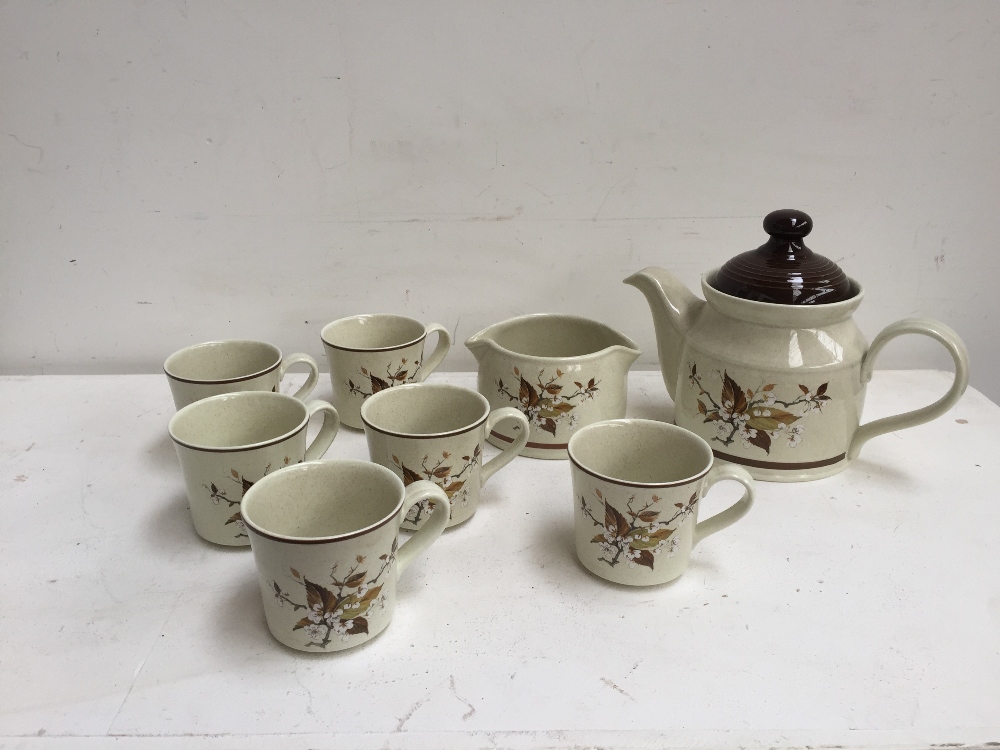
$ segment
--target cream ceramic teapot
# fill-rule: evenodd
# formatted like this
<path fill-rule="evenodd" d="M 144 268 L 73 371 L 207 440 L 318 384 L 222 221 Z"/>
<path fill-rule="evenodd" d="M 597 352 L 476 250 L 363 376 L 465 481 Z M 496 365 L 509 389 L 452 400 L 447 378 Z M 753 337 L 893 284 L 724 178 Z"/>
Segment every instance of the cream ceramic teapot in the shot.
<path fill-rule="evenodd" d="M 666 270 L 650 267 L 624 280 L 644 294 L 652 310 L 662 374 L 675 406 L 675 422 L 708 440 L 717 458 L 746 466 L 755 479 L 777 481 L 805 481 L 829 476 L 843 470 L 870 438 L 892 431 L 921 424 L 942 415 L 958 401 L 968 385 L 968 356 L 963 342 L 951 328 L 937 321 L 911 318 L 888 325 L 869 345 L 851 316 L 865 295 L 860 284 L 846 276 L 835 263 L 809 250 L 802 241 L 812 228 L 811 218 L 801 211 L 783 210 L 770 213 L 763 222 L 770 239 L 761 247 L 738 256 L 702 277 L 703 302 Z M 889 341 L 907 332 L 931 336 L 945 346 L 955 362 L 955 380 L 941 400 L 923 408 L 860 425 L 865 393 L 878 354 Z"/>

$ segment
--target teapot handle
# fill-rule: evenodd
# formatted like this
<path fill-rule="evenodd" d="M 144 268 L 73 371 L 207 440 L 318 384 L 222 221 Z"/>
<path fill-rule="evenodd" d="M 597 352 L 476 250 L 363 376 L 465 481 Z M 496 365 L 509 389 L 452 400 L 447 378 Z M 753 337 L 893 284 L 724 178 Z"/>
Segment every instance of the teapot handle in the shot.
<path fill-rule="evenodd" d="M 857 457 L 862 446 L 871 438 L 890 432 L 919 425 L 937 418 L 954 406 L 964 393 L 968 385 L 969 373 L 968 353 L 965 344 L 953 329 L 941 322 L 927 319 L 908 318 L 889 325 L 875 337 L 863 361 L 861 368 L 861 382 L 864 386 L 871 380 L 875 359 L 887 343 L 898 336 L 906 334 L 922 334 L 937 340 L 950 352 L 955 365 L 955 378 L 949 391 L 939 400 L 927 406 L 900 414 L 876 420 L 859 427 L 855 433 L 848 450 L 848 458 L 852 460 Z"/>

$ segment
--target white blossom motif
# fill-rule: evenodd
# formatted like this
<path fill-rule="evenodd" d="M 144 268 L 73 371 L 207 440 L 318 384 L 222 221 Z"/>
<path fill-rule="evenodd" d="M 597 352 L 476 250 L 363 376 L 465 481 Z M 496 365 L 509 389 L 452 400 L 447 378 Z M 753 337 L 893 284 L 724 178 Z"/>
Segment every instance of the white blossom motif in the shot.
<path fill-rule="evenodd" d="M 599 521 L 589 506 L 585 497 L 581 495 L 581 512 L 597 526 L 604 529 L 590 541 L 599 547 L 601 554 L 600 560 L 612 567 L 624 562 L 629 568 L 641 566 L 654 570 L 656 556 L 665 550 L 667 557 L 673 557 L 680 542 L 672 536 L 682 521 L 694 512 L 699 497 L 696 491 L 686 503 L 674 503 L 675 512 L 666 520 L 659 520 L 662 511 L 655 508 L 662 500 L 654 494 L 647 503 L 637 508 L 632 508 L 637 496 L 631 495 L 627 500 L 623 514 L 605 498 L 600 490 L 595 488 L 594 493 L 604 508 L 604 521 Z"/>
<path fill-rule="evenodd" d="M 832 399 L 827 393 L 828 383 L 823 383 L 814 390 L 800 384 L 801 395 L 790 401 L 779 400 L 775 395 L 776 383 L 761 384 L 756 390 L 744 389 L 725 371 L 717 374 L 723 382 L 718 400 L 704 386 L 696 364 L 692 362 L 688 379 L 691 387 L 698 390 L 698 412 L 707 424 L 714 424 L 716 434 L 710 438 L 728 447 L 737 441 L 745 450 L 755 446 L 769 454 L 774 440 L 784 438 L 788 446 L 794 449 L 801 441 L 805 428 L 799 422 L 813 412 L 821 412 L 824 404 Z"/>
<path fill-rule="evenodd" d="M 399 541 L 394 539 L 390 551 L 378 557 L 382 564 L 377 574 L 369 579 L 367 570 L 360 569 L 365 562 L 364 555 L 357 555 L 355 563 L 342 578 L 338 578 L 336 564 L 330 573 L 331 587 L 324 586 L 308 579 L 294 568 L 290 569 L 293 580 L 304 587 L 306 599 L 305 605 L 295 601 L 276 581 L 271 581 L 274 595 L 279 606 L 290 605 L 294 611 L 303 610 L 305 615 L 293 626 L 292 630 L 301 630 L 310 641 L 307 645 L 325 649 L 334 638 L 346 643 L 352 635 L 368 634 L 369 615 L 384 612 L 386 604 L 380 581 L 395 561 Z"/>
<path fill-rule="evenodd" d="M 405 464 L 395 454 L 391 456 L 393 463 L 401 470 L 404 486 L 408 486 L 414 482 L 426 479 L 440 487 L 449 498 L 451 509 L 449 520 L 454 514 L 455 506 L 465 506 L 469 501 L 468 473 L 481 462 L 481 445 L 477 444 L 471 454 L 461 457 L 461 466 L 457 465 L 451 453 L 446 451 L 442 452 L 441 457 L 429 466 L 430 456 L 424 454 L 420 470 L 415 470 Z M 407 513 L 405 521 L 414 525 L 420 524 L 436 505 L 433 500 L 426 498 L 414 504 Z"/>
<path fill-rule="evenodd" d="M 516 366 L 512 370 L 518 383 L 516 393 L 509 389 L 501 377 L 496 382 L 498 393 L 507 397 L 525 416 L 530 424 L 554 436 L 558 427 L 564 423 L 574 430 L 578 424 L 579 416 L 570 414 L 579 404 L 594 399 L 599 390 L 600 381 L 590 378 L 586 384 L 580 381 L 574 381 L 575 391 L 569 392 L 559 380 L 565 375 L 560 369 L 556 369 L 554 377 L 546 378 L 544 369 L 540 370 L 534 383 L 528 381 Z"/>

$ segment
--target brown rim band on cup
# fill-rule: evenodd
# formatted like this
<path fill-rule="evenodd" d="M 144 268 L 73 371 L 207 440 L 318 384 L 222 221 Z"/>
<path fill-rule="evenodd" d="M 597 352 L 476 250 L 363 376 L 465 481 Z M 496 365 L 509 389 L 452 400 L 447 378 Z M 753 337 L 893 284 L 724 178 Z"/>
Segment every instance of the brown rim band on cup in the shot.
<path fill-rule="evenodd" d="M 393 351 L 412 346 L 425 340 L 428 334 L 427 326 L 416 319 L 403 315 L 378 313 L 351 316 L 332 321 L 324 326 L 320 332 L 321 339 L 326 346 L 338 350 L 359 353 Z M 411 324 L 413 329 L 420 328 L 420 333 L 414 338 L 406 342 L 384 346 L 349 346 L 331 342 L 324 334 L 332 325 L 341 328 L 346 327 L 358 321 L 372 319 L 390 319 Z"/>
<path fill-rule="evenodd" d="M 676 480 L 642 482 L 638 481 L 631 481 L 602 473 L 583 465 L 576 457 L 572 447 L 567 448 L 567 455 L 572 464 L 583 472 L 598 479 L 617 485 L 637 488 L 652 489 L 677 487 L 687 485 L 703 479 L 712 469 L 714 462 L 714 454 L 709 443 L 696 434 L 684 428 L 655 420 L 631 418 L 624 418 L 599 422 L 584 427 L 571 438 L 569 446 L 584 439 L 588 433 L 604 431 L 615 425 L 630 427 L 635 430 L 650 429 L 661 434 L 665 433 L 675 435 L 674 440 L 700 445 L 699 452 L 703 452 L 704 467 L 693 474 Z"/>
<path fill-rule="evenodd" d="M 231 447 L 217 447 L 197 446 L 180 440 L 171 435 L 171 439 L 176 443 L 186 448 L 202 452 L 217 453 L 242 452 L 249 451 L 272 446 L 278 444 L 295 436 L 308 426 L 308 419 L 306 423 L 292 431 L 281 436 L 263 442 Z"/>
<path fill-rule="evenodd" d="M 310 537 L 287 535 L 266 531 L 244 514 L 242 504 L 240 516 L 248 530 L 260 537 L 280 543 L 304 545 L 327 544 L 350 540 L 375 532 L 393 521 L 398 519 L 406 497 L 406 489 L 401 479 L 389 469 L 368 461 L 349 459 L 343 459 L 338 461 L 322 461 L 318 460 L 303 462 L 263 477 L 250 488 L 247 493 L 252 510 L 256 495 L 276 481 L 285 481 L 277 477 L 290 477 L 292 472 L 297 472 L 318 470 L 322 472 L 340 471 L 347 468 L 351 465 L 363 467 L 364 471 L 379 473 L 398 491 L 398 498 L 392 507 L 391 511 L 382 518 L 362 528 L 338 534 Z"/>
<path fill-rule="evenodd" d="M 208 385 L 223 385 L 241 382 L 263 376 L 272 372 L 276 369 L 280 367 L 282 360 L 279 356 L 278 362 L 266 369 L 249 375 L 234 378 L 215 380 L 205 380 L 184 378 L 171 374 L 164 366 L 163 370 L 165 375 L 175 381 L 191 384 Z"/>
<path fill-rule="evenodd" d="M 655 483 L 637 483 L 618 479 L 592 471 L 575 460 L 570 453 L 569 458 L 572 464 L 588 475 L 596 478 L 616 485 L 639 488 L 666 488 L 683 486 L 697 481 L 703 478 L 711 469 L 711 465 L 702 472 L 692 477 L 687 478 L 671 482 Z"/>
<path fill-rule="evenodd" d="M 346 351 L 359 353 L 372 352 L 381 352 L 397 350 L 411 346 L 425 340 L 427 335 L 426 330 L 425 333 L 416 339 L 403 344 L 384 347 L 360 348 L 355 348 L 343 346 L 331 343 L 321 336 L 323 343 L 331 348 Z"/>
<path fill-rule="evenodd" d="M 360 417 L 365 427 L 381 434 L 404 439 L 433 439 L 453 437 L 468 433 L 480 427 L 488 421 L 493 410 L 487 398 L 477 391 L 461 386 L 444 383 L 409 383 L 382 390 L 366 398 L 362 404 Z M 450 400 L 473 399 L 483 411 L 473 422 L 441 432 L 402 432 L 376 425 L 366 416 L 366 412 L 373 410 L 384 399 L 404 399 L 409 394 L 434 391 L 458 393 Z M 456 408 L 453 403 L 449 403 L 450 407 Z"/>
<path fill-rule="evenodd" d="M 195 451 L 211 453 L 226 453 L 245 452 L 277 445 L 296 436 L 308 427 L 311 417 L 309 410 L 303 402 L 289 395 L 268 391 L 238 391 L 240 392 L 220 394 L 193 402 L 179 410 L 170 420 L 167 427 L 169 437 L 176 444 Z M 186 419 L 188 415 L 211 407 L 214 403 L 234 401 L 247 401 L 260 399 L 271 400 L 292 404 L 303 413 L 301 420 L 293 427 L 282 434 L 255 442 L 232 446 L 218 446 L 198 444 L 176 436 L 174 425 Z"/>
<path fill-rule="evenodd" d="M 485 423 L 489 416 L 489 411 L 484 417 L 469 426 L 452 431 L 441 433 L 424 434 L 418 433 L 404 433 L 396 432 L 381 428 L 374 425 L 365 419 L 362 414 L 362 420 L 365 425 L 375 431 L 390 436 L 408 439 L 432 439 L 452 437 L 464 434 L 473 430 Z"/>
<path fill-rule="evenodd" d="M 266 375 L 279 368 L 283 361 L 283 354 L 278 347 L 268 342 L 252 339 L 227 339 L 223 340 L 203 342 L 199 344 L 194 344 L 174 352 L 167 358 L 163 365 L 163 372 L 170 379 L 179 382 L 197 385 L 223 385 L 241 382 Z M 253 347 L 266 350 L 275 357 L 274 361 L 262 368 L 247 374 L 230 377 L 213 379 L 184 377 L 172 372 L 168 368 L 172 360 L 182 355 L 191 355 L 193 351 L 211 348 L 241 348 Z"/>
<path fill-rule="evenodd" d="M 318 537 L 314 538 L 300 537 L 284 537 L 271 534 L 262 530 L 248 522 L 241 512 L 240 516 L 248 530 L 263 538 L 282 543 L 307 545 L 324 544 L 331 544 L 356 538 L 374 532 L 396 518 L 396 513 L 389 515 L 377 524 L 355 532 L 351 532 L 333 537 Z"/>

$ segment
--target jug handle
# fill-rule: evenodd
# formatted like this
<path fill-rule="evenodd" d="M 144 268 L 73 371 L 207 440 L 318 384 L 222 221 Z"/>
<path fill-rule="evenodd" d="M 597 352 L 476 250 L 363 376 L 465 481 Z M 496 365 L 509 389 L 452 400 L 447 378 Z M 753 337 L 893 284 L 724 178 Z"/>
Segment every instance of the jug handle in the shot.
<path fill-rule="evenodd" d="M 861 382 L 864 386 L 871 380 L 875 359 L 887 343 L 898 336 L 906 334 L 922 334 L 939 341 L 951 354 L 955 367 L 955 376 L 951 388 L 941 399 L 927 406 L 897 415 L 879 419 L 861 426 L 855 432 L 848 451 L 848 459 L 855 459 L 866 442 L 872 438 L 890 432 L 919 425 L 937 418 L 954 406 L 964 393 L 968 385 L 969 373 L 968 353 L 964 343 L 955 331 L 943 323 L 928 319 L 908 318 L 889 325 L 875 337 L 863 361 L 861 369 Z"/>

